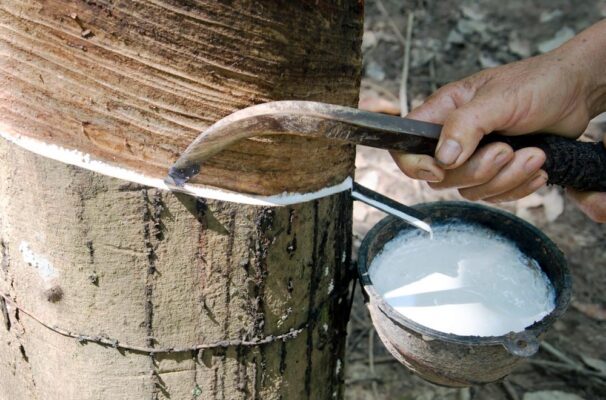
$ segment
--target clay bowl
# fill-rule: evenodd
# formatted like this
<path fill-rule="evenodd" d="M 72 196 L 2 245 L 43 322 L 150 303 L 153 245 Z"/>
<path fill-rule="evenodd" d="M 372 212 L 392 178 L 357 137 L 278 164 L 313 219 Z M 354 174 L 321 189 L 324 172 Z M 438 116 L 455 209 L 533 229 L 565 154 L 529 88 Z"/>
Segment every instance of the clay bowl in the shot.
<path fill-rule="evenodd" d="M 437 202 L 418 205 L 413 207 L 430 216 L 432 223 L 464 223 L 477 225 L 493 231 L 513 241 L 525 254 L 537 260 L 555 288 L 556 296 L 556 307 L 552 312 L 523 331 L 500 336 L 463 336 L 445 333 L 425 327 L 399 314 L 377 293 L 369 276 L 368 269 L 373 259 L 382 249 L 386 243 L 403 232 L 414 229 L 399 219 L 390 216 L 383 219 L 368 232 L 360 247 L 358 263 L 359 278 L 375 329 L 389 352 L 400 362 L 426 380 L 436 384 L 452 387 L 464 387 L 498 381 L 510 373 L 519 362 L 537 352 L 540 339 L 549 327 L 565 312 L 571 298 L 571 278 L 564 255 L 548 237 L 532 225 L 506 212 L 476 204 L 461 202 Z"/>

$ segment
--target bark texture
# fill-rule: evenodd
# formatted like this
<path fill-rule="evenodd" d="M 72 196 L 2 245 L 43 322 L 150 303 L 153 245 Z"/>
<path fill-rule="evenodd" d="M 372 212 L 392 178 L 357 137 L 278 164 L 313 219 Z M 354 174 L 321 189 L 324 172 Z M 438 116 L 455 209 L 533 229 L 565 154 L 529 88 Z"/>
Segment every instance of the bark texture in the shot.
<path fill-rule="evenodd" d="M 347 192 L 292 207 L 259 207 L 196 199 L 139 186 L 37 156 L 0 139 L 0 400 L 92 399 L 324 399 L 341 397 L 343 356 L 347 311 L 346 290 L 351 230 L 351 201 Z M 235 110 L 259 102 L 282 99 L 308 99 L 353 106 L 357 101 L 363 9 L 361 2 L 350 0 L 296 1 L 191 1 L 179 0 L 120 1 L 0 0 L 0 129 L 11 134 L 31 136 L 155 176 L 164 176 L 172 160 L 208 125 Z M 205 167 L 200 182 L 248 193 L 272 194 L 284 191 L 311 191 L 343 180 L 353 169 L 354 148 L 324 141 L 277 136 L 269 140 L 249 139 L 212 158 Z"/>
<path fill-rule="evenodd" d="M 348 300 L 346 291 L 350 244 L 351 208 L 347 192 L 292 207 L 267 208 L 196 199 L 138 186 L 37 156 L 0 140 L 0 206 L 1 226 L 0 293 L 8 299 L 0 330 L 0 398 L 8 400 L 57 399 L 253 399 L 323 399 L 340 397 Z M 253 341 L 260 339 L 267 343 L 258 345 L 237 345 L 239 340 Z M 216 348 L 194 350 L 195 346 L 216 344 Z M 271 336 L 286 336 L 282 341 Z M 150 350 L 132 351 L 130 347 Z"/>
<path fill-rule="evenodd" d="M 78 149 L 111 163 L 129 167 L 156 177 L 164 177 L 169 166 L 202 130 L 222 117 L 252 104 L 281 99 L 315 100 L 344 105 L 356 105 L 361 64 L 360 50 L 363 8 L 360 0 L 283 1 L 157 0 L 144 1 L 80 0 L 12 0 L 0 2 L 0 128 L 10 133 L 31 136 L 72 149 Z M 196 181 L 243 192 L 263 194 L 314 190 L 342 181 L 353 169 L 353 147 L 324 141 L 280 137 L 269 140 L 247 140 L 216 156 L 203 167 L 206 172 Z"/>

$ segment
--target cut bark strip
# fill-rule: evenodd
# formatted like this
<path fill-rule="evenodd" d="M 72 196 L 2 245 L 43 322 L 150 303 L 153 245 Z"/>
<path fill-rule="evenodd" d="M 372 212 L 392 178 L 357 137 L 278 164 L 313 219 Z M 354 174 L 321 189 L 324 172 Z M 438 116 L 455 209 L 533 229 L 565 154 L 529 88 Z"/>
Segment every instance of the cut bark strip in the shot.
<path fill-rule="evenodd" d="M 162 179 L 142 174 L 134 170 L 116 166 L 92 157 L 76 150 L 71 150 L 55 145 L 46 143 L 36 139 L 24 136 L 13 136 L 4 131 L 0 122 L 0 137 L 5 139 L 27 150 L 47 158 L 79 167 L 111 177 L 125 180 L 137 184 L 169 191 L 176 191 L 175 187 L 169 188 Z M 263 195 L 247 194 L 194 183 L 189 183 L 178 189 L 182 193 L 198 197 L 244 204 L 267 206 L 281 206 L 302 203 L 325 197 L 352 189 L 352 179 L 348 176 L 340 183 L 314 191 L 299 193 L 285 192 L 273 195 Z"/>

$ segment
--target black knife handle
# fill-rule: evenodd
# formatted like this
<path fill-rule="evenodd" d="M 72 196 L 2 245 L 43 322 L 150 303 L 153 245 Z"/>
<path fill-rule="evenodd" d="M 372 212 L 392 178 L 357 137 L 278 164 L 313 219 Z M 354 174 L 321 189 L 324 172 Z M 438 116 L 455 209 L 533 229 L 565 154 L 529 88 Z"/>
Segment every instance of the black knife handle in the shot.
<path fill-rule="evenodd" d="M 568 187 L 580 191 L 593 191 L 606 192 L 606 147 L 600 142 L 582 142 L 554 135 L 544 134 L 513 136 L 507 136 L 495 134 L 485 136 L 480 145 L 492 142 L 505 142 L 515 150 L 527 147 L 538 147 L 546 153 L 546 161 L 542 168 L 548 175 L 548 183 Z"/>

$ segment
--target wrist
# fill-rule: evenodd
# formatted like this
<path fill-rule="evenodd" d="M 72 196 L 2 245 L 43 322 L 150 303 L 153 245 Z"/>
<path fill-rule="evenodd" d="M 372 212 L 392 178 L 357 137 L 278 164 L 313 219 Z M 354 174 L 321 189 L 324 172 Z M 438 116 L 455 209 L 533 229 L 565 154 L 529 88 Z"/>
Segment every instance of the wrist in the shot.
<path fill-rule="evenodd" d="M 589 83 L 586 89 L 587 106 L 591 117 L 592 118 L 606 111 L 606 40 L 602 40 L 600 52 L 593 55 L 593 59 L 591 63 L 593 65 L 588 72 Z M 603 35 L 606 35 L 606 29 L 604 30 Z"/>
<path fill-rule="evenodd" d="M 558 61 L 564 61 L 568 71 L 576 77 L 581 99 L 585 104 L 589 117 L 592 118 L 606 110 L 606 20 L 603 20 L 580 33 L 560 47 L 548 53 Z"/>
<path fill-rule="evenodd" d="M 581 87 L 581 93 L 584 98 L 589 115 L 593 117 L 601 113 L 606 111 L 606 19 L 587 29 L 555 51 L 563 55 L 568 59 L 572 69 L 578 74 Z"/>

